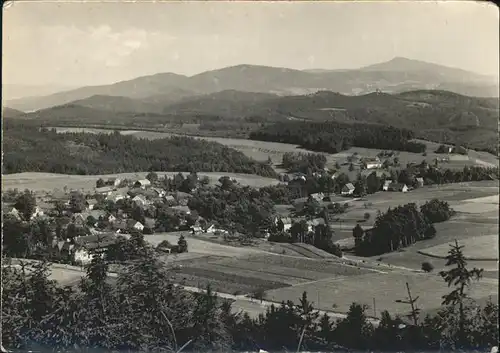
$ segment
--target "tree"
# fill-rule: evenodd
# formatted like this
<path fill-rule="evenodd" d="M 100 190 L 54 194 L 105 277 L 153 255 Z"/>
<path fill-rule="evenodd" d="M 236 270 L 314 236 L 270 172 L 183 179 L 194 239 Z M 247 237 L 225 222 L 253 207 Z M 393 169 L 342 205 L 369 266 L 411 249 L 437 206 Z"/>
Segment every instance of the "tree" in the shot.
<path fill-rule="evenodd" d="M 380 178 L 378 177 L 376 172 L 371 172 L 366 179 L 366 192 L 370 194 L 372 194 L 380 190 L 382 184 Z"/>
<path fill-rule="evenodd" d="M 62 201 L 58 200 L 54 202 L 54 208 L 57 213 L 57 216 L 60 217 L 61 217 L 66 209 L 66 205 Z"/>
<path fill-rule="evenodd" d="M 360 247 L 364 233 L 364 232 L 360 225 L 358 223 L 353 229 L 353 235 L 355 242 L 355 248 L 357 249 Z"/>
<path fill-rule="evenodd" d="M 457 339 L 459 345 L 464 346 L 467 341 L 467 334 L 465 331 L 465 326 L 466 320 L 465 309 L 466 301 L 471 299 L 468 295 L 466 290 L 471 284 L 472 280 L 480 280 L 484 270 L 475 268 L 469 270 L 462 250 L 465 246 L 460 246 L 455 239 L 455 244 L 450 245 L 450 249 L 446 258 L 447 261 L 445 266 L 455 266 L 447 270 L 440 271 L 440 276 L 447 282 L 448 287 L 455 286 L 455 288 L 449 293 L 443 296 L 443 305 L 451 306 L 458 309 L 458 335 Z"/>
<path fill-rule="evenodd" d="M 359 178 L 355 183 L 355 187 L 354 194 L 358 196 L 365 196 L 366 194 L 366 183 L 364 179 L 363 178 Z"/>
<path fill-rule="evenodd" d="M 437 199 L 432 199 L 421 206 L 420 210 L 426 218 L 432 223 L 436 223 L 445 221 L 449 219 L 454 213 L 453 209 L 449 205 L 446 201 L 441 201 Z"/>
<path fill-rule="evenodd" d="M 99 178 L 96 182 L 96 188 L 100 188 L 105 186 L 105 181 L 101 178 Z"/>
<path fill-rule="evenodd" d="M 85 197 L 82 193 L 76 192 L 72 192 L 70 196 L 69 205 L 71 212 L 76 213 L 81 213 L 86 207 L 86 202 Z"/>
<path fill-rule="evenodd" d="M 22 194 L 17 197 L 14 207 L 19 211 L 23 219 L 26 221 L 30 220 L 30 219 L 34 212 L 36 207 L 36 199 L 34 194 L 30 191 L 26 189 Z"/>
<path fill-rule="evenodd" d="M 284 223 L 281 218 L 278 218 L 276 227 L 278 232 L 283 232 L 284 230 Z"/>
<path fill-rule="evenodd" d="M 189 252 L 188 251 L 188 244 L 184 236 L 182 234 L 179 238 L 178 243 L 178 249 L 179 253 Z"/>
<path fill-rule="evenodd" d="M 151 171 L 146 175 L 146 179 L 150 181 L 152 185 L 153 184 L 156 183 L 158 180 L 159 179 L 157 173 L 155 172 Z"/>
<path fill-rule="evenodd" d="M 350 172 L 354 171 L 354 164 L 352 163 L 350 163 L 348 169 Z"/>
<path fill-rule="evenodd" d="M 370 213 L 366 212 L 364 214 L 364 220 L 369 220 L 371 216 L 370 217 Z"/>
<path fill-rule="evenodd" d="M 433 272 L 431 271 L 435 268 L 434 267 L 430 262 L 426 261 L 422 263 L 421 268 L 424 272 L 428 272 L 426 273 Z"/>

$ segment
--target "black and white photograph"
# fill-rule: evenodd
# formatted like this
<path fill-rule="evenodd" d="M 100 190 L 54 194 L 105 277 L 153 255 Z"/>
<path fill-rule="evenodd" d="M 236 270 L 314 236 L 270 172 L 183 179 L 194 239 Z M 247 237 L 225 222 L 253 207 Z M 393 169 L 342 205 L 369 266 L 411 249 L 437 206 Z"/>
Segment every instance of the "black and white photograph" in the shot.
<path fill-rule="evenodd" d="M 1 343 L 2 352 L 155 353 L 457 352 L 498 353 L 499 336 L 499 64 L 499 7 L 489 1 L 18 1 L 4 1 L 2 15 L 2 194 Z"/>

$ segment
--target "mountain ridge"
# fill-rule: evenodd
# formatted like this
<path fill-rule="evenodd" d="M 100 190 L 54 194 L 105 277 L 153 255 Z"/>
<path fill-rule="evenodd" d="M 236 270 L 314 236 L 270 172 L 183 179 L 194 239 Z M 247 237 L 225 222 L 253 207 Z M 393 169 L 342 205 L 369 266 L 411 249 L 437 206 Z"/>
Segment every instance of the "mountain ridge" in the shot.
<path fill-rule="evenodd" d="M 474 92 L 475 95 L 498 96 L 498 88 L 493 80 L 488 81 L 481 75 L 460 69 L 449 68 L 441 65 L 410 59 L 396 58 L 390 61 L 358 69 L 342 70 L 317 70 L 309 71 L 258 65 L 243 64 L 207 71 L 191 76 L 180 75 L 173 73 L 161 73 L 139 77 L 129 80 L 117 82 L 109 85 L 88 86 L 44 96 L 24 98 L 6 101 L 6 105 L 12 108 L 27 111 L 42 109 L 63 104 L 97 95 L 122 96 L 135 99 L 148 99 L 156 95 L 158 104 L 174 102 L 188 97 L 228 90 L 275 94 L 284 96 L 305 94 L 323 90 L 328 90 L 353 95 L 368 93 L 378 89 L 393 93 L 417 89 L 445 88 L 455 92 L 468 95 L 467 92 Z M 419 70 L 404 70 L 405 63 L 418 66 Z"/>

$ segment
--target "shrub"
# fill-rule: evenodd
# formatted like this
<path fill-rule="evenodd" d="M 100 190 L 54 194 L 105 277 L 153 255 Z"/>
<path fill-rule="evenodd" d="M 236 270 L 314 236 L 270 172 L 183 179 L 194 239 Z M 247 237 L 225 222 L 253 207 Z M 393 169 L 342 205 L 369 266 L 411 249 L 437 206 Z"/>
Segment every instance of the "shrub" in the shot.
<path fill-rule="evenodd" d="M 421 269 L 426 272 L 428 273 L 433 272 L 431 271 L 435 268 L 434 267 L 430 262 L 423 262 L 421 266 Z"/>

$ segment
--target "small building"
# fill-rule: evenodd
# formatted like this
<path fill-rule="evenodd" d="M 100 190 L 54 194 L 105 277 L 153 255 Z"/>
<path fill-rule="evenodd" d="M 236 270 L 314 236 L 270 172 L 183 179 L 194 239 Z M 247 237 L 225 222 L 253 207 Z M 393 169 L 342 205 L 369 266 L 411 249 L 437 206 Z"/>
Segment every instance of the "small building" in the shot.
<path fill-rule="evenodd" d="M 389 191 L 390 185 L 394 182 L 391 180 L 385 180 L 383 185 L 382 188 L 383 191 Z"/>
<path fill-rule="evenodd" d="M 324 199 L 325 195 L 322 193 L 315 193 L 310 195 L 313 199 L 319 202 L 320 202 Z"/>
<path fill-rule="evenodd" d="M 98 203 L 96 199 L 87 199 L 86 201 L 86 205 L 88 209 L 89 210 L 93 210 L 95 206 Z"/>
<path fill-rule="evenodd" d="M 11 208 L 6 210 L 8 211 L 4 214 L 6 214 L 10 215 L 18 220 L 22 219 L 21 218 L 20 212 L 14 207 Z"/>
<path fill-rule="evenodd" d="M 113 215 L 109 215 L 107 219 L 109 223 L 112 223 L 116 221 L 117 220 L 115 216 Z"/>
<path fill-rule="evenodd" d="M 377 159 L 373 159 L 365 160 L 363 163 L 363 167 L 366 169 L 377 169 L 382 167 L 382 164 L 378 158 Z"/>
<path fill-rule="evenodd" d="M 142 232 L 144 229 L 144 225 L 140 222 L 133 220 L 129 220 L 127 223 L 127 228 L 130 229 L 134 229 Z"/>
<path fill-rule="evenodd" d="M 142 180 L 138 180 L 134 183 L 134 187 L 136 187 L 144 189 L 151 186 L 151 182 L 147 179 L 140 179 Z"/>
<path fill-rule="evenodd" d="M 342 195 L 352 195 L 354 192 L 355 188 L 353 184 L 351 183 L 347 183 L 342 187 L 341 192 Z"/>
<path fill-rule="evenodd" d="M 187 206 L 174 206 L 170 208 L 172 209 L 179 213 L 183 215 L 187 215 L 191 214 L 191 211 L 189 207 Z"/>
<path fill-rule="evenodd" d="M 391 183 L 389 187 L 389 191 L 407 192 L 409 190 L 407 185 L 402 183 Z"/>
<path fill-rule="evenodd" d="M 123 194 L 119 192 L 115 191 L 113 191 L 107 195 L 106 200 L 109 201 L 118 202 L 118 201 L 126 198 L 126 195 Z"/>
<path fill-rule="evenodd" d="M 85 218 L 84 214 L 80 213 L 74 213 L 72 217 L 72 221 L 76 226 L 81 227 L 85 226 L 86 222 L 86 218 Z"/>
<path fill-rule="evenodd" d="M 116 231 L 117 234 L 127 233 L 129 229 L 129 224 L 124 220 L 120 220 L 112 223 L 112 229 Z"/>
<path fill-rule="evenodd" d="M 95 188 L 96 195 L 97 194 L 104 195 L 108 195 L 112 192 L 114 188 L 110 186 L 102 186 L 104 187 Z"/>
<path fill-rule="evenodd" d="M 303 198 L 298 198 L 293 200 L 292 203 L 293 206 L 297 212 L 301 211 L 306 203 L 307 203 L 308 199 L 307 197 L 301 197 Z"/>
<path fill-rule="evenodd" d="M 142 207 L 146 206 L 148 202 L 147 202 L 146 198 L 142 195 L 136 195 L 132 200 L 137 206 Z"/>
<path fill-rule="evenodd" d="M 152 189 L 151 187 L 151 191 L 154 192 L 156 197 L 160 197 L 160 198 L 165 196 L 166 195 L 166 191 L 164 189 L 158 188 L 153 187 Z"/>
<path fill-rule="evenodd" d="M 424 179 L 422 177 L 418 177 L 416 178 L 417 186 L 419 187 L 423 187 L 424 185 Z"/>
<path fill-rule="evenodd" d="M 44 216 L 44 214 L 43 210 L 39 207 L 37 206 L 32 214 L 30 218 L 32 220 L 36 218 Z"/>
<path fill-rule="evenodd" d="M 114 177 L 111 177 L 110 179 L 109 177 L 107 181 L 105 181 L 105 186 L 117 187 L 121 184 L 122 180 L 118 178 Z"/>
<path fill-rule="evenodd" d="M 173 195 L 168 195 L 164 197 L 165 201 L 165 203 L 170 204 L 168 205 L 173 205 L 177 202 L 176 201 Z"/>

